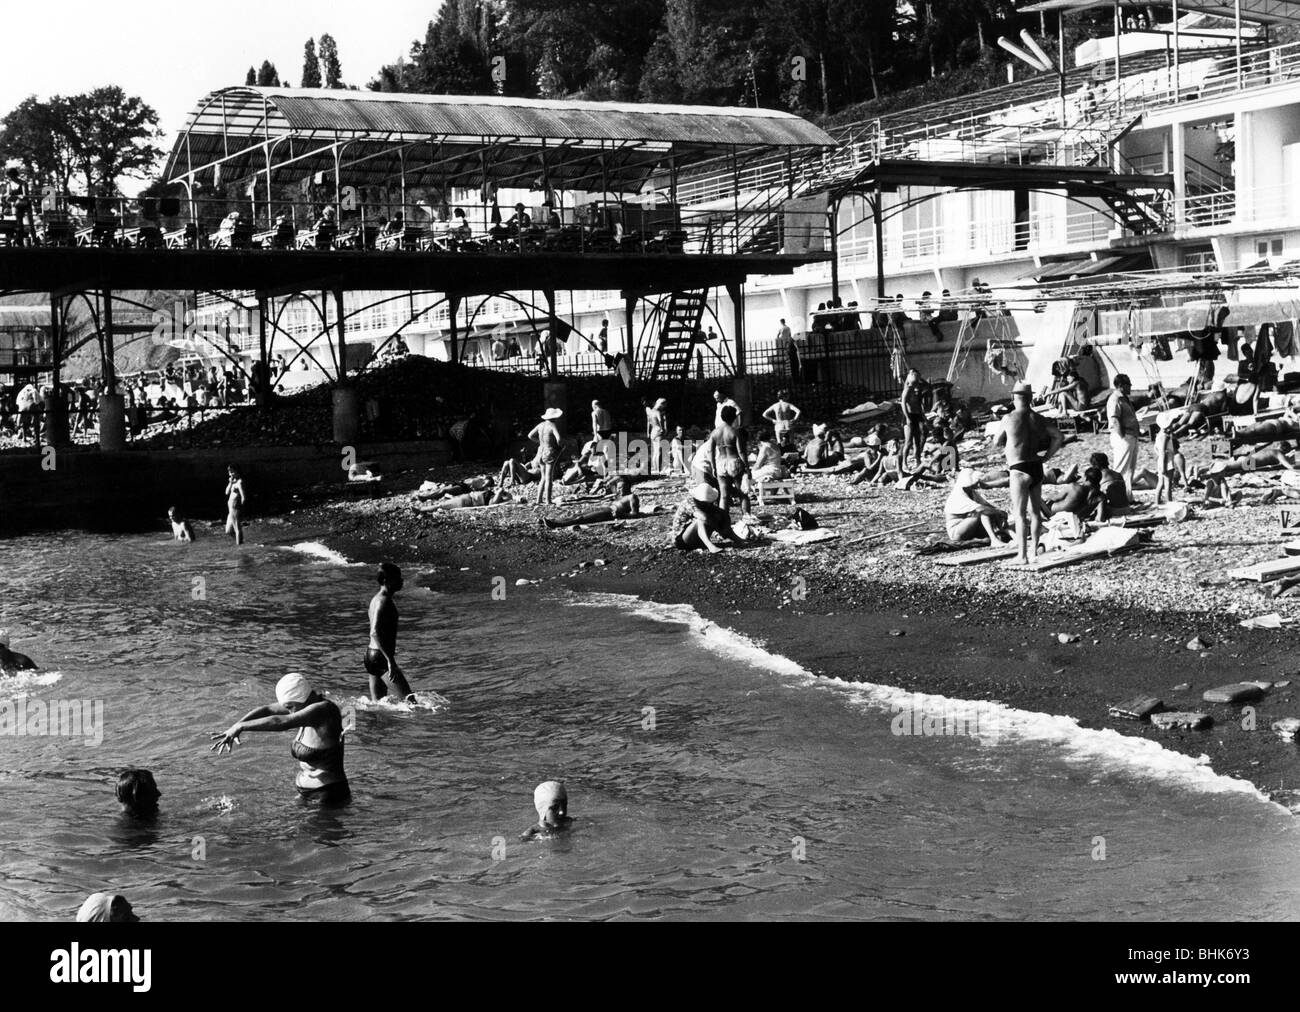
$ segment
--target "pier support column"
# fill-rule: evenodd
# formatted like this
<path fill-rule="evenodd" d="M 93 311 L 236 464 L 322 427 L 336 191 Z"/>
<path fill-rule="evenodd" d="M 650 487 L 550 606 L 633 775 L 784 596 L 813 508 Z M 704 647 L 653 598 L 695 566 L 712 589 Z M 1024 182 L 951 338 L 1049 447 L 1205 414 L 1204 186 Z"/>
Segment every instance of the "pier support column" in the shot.
<path fill-rule="evenodd" d="M 125 403 L 123 395 L 105 393 L 100 396 L 98 403 L 99 425 L 99 444 L 101 451 L 110 452 L 122 451 L 126 445 Z"/>
<path fill-rule="evenodd" d="M 99 444 L 101 451 L 116 452 L 124 449 L 126 442 L 125 407 L 123 397 L 117 393 L 117 379 L 115 365 L 115 337 L 113 315 L 112 292 L 106 289 L 102 294 L 103 301 L 102 324 L 102 348 L 103 392 L 98 400 Z"/>
<path fill-rule="evenodd" d="M 558 375 L 558 360 L 559 322 L 555 307 L 555 290 L 544 290 L 543 294 L 547 303 L 548 315 L 548 333 L 550 345 L 547 361 L 547 367 L 550 380 L 555 381 Z"/>
<path fill-rule="evenodd" d="M 342 289 L 336 289 L 334 293 L 337 322 L 338 384 L 332 394 L 334 442 L 341 446 L 355 446 L 360 442 L 361 422 L 359 392 L 348 382 L 345 310 Z"/>
<path fill-rule="evenodd" d="M 752 397 L 752 381 L 747 371 L 745 329 L 744 297 L 742 284 L 733 282 L 726 285 L 726 289 L 733 308 L 733 332 L 735 351 L 736 374 L 733 382 L 732 397 L 739 407 L 741 424 L 748 426 L 753 424 Z"/>
<path fill-rule="evenodd" d="M 567 435 L 568 418 L 567 405 L 567 387 L 565 382 L 552 379 L 543 383 L 543 390 L 544 408 L 557 408 L 565 412 L 564 416 L 557 420 L 556 424 L 562 436 Z"/>
<path fill-rule="evenodd" d="M 66 404 L 61 377 L 61 368 L 66 346 L 66 336 L 62 315 L 62 300 L 59 296 L 51 295 L 52 357 L 52 392 L 44 397 L 43 440 L 48 445 L 61 448 L 70 444 Z"/>
<path fill-rule="evenodd" d="M 260 370 L 258 374 L 255 395 L 257 406 L 262 407 L 268 406 L 272 399 L 273 382 L 271 377 L 266 325 L 268 309 L 268 299 L 264 293 L 258 292 L 257 299 L 259 353 Z"/>
<path fill-rule="evenodd" d="M 449 314 L 449 362 L 454 363 L 459 362 L 460 355 L 459 348 L 458 317 L 461 301 L 460 295 L 447 295 Z"/>
<path fill-rule="evenodd" d="M 341 446 L 356 446 L 360 440 L 360 403 L 358 390 L 351 386 L 340 386 L 335 388 L 332 394 L 333 412 L 333 438 L 335 443 Z"/>

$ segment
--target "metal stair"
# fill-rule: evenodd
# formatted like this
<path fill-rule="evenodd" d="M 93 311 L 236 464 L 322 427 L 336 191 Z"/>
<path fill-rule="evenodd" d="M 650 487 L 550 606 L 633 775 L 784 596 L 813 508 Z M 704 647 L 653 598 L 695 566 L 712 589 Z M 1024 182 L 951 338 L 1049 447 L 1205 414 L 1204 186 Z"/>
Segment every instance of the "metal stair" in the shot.
<path fill-rule="evenodd" d="M 707 302 L 707 291 L 676 291 L 671 294 L 660 332 L 654 361 L 649 381 L 684 381 L 688 376 L 696 341 L 696 330 L 700 325 Z"/>

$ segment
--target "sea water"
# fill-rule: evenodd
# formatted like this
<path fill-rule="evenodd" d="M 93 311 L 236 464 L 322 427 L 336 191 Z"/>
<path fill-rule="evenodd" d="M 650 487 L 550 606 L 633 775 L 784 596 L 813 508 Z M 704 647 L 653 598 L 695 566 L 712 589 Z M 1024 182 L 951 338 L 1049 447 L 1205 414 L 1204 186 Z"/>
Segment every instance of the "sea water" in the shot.
<path fill-rule="evenodd" d="M 102 702 L 102 740 L 63 734 L 0 734 L 0 918 L 69 920 L 90 891 L 122 891 L 145 920 L 649 918 L 1291 918 L 1300 914 L 1300 824 L 1249 786 L 1147 741 L 1081 728 L 1066 719 L 822 679 L 682 607 L 654 606 L 615 594 L 574 598 L 556 581 L 493 593 L 489 575 L 406 572 L 398 659 L 430 705 L 398 709 L 357 705 L 365 690 L 366 605 L 374 586 L 369 568 L 316 545 L 234 545 L 211 536 L 186 546 L 155 537 L 67 534 L 4 541 L 0 623 L 44 671 L 0 682 L 0 706 Z M 354 800 L 340 809 L 321 808 L 296 796 L 288 733 L 246 733 L 232 755 L 215 756 L 208 737 L 272 698 L 276 679 L 297 669 L 349 712 L 346 762 Z M 532 788 L 552 777 L 567 782 L 574 828 L 559 839 L 521 843 L 517 836 L 534 822 Z M 163 794 L 157 819 L 141 823 L 119 814 L 112 792 L 117 771 L 134 765 L 153 770 Z M 913 706 L 944 720 L 912 720 Z"/>

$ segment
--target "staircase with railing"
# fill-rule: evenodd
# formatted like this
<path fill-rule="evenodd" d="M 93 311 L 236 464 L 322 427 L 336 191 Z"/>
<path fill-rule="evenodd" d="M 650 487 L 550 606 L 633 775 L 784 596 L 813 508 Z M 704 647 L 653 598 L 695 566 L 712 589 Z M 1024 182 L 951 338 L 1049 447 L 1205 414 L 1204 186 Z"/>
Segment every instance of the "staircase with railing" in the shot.
<path fill-rule="evenodd" d="M 707 291 L 675 291 L 671 295 L 664 315 L 655 350 L 655 356 L 649 377 L 649 382 L 670 381 L 684 381 L 688 376 L 698 332 L 707 303 Z"/>

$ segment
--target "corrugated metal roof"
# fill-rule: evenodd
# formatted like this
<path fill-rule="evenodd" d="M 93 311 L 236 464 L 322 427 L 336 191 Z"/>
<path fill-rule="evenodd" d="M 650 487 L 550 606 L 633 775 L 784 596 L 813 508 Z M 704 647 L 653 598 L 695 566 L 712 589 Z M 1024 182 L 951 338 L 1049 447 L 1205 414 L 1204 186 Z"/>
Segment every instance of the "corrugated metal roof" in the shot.
<path fill-rule="evenodd" d="M 194 109 L 168 160 L 167 177 L 173 180 L 225 158 L 224 179 L 237 178 L 264 168 L 263 145 L 273 145 L 273 160 L 286 158 L 287 142 L 308 145 L 337 140 L 348 141 L 351 159 L 365 152 L 369 164 L 358 170 L 364 182 L 391 176 L 406 167 L 397 160 L 397 147 L 428 140 L 440 164 L 439 179 L 480 183 L 484 165 L 478 154 L 484 146 L 500 142 L 508 148 L 491 159 L 518 177 L 539 169 L 544 154 L 548 173 L 557 180 L 597 179 L 612 172 L 616 183 L 642 182 L 670 158 L 680 167 L 728 153 L 774 148 L 834 147 L 836 142 L 818 127 L 792 114 L 760 109 L 516 99 L 491 96 L 417 95 L 337 90 L 238 87 L 212 92 Z M 277 178 L 301 176 L 333 165 L 305 158 L 276 171 Z M 506 170 L 490 165 L 488 175 L 499 180 Z"/>

